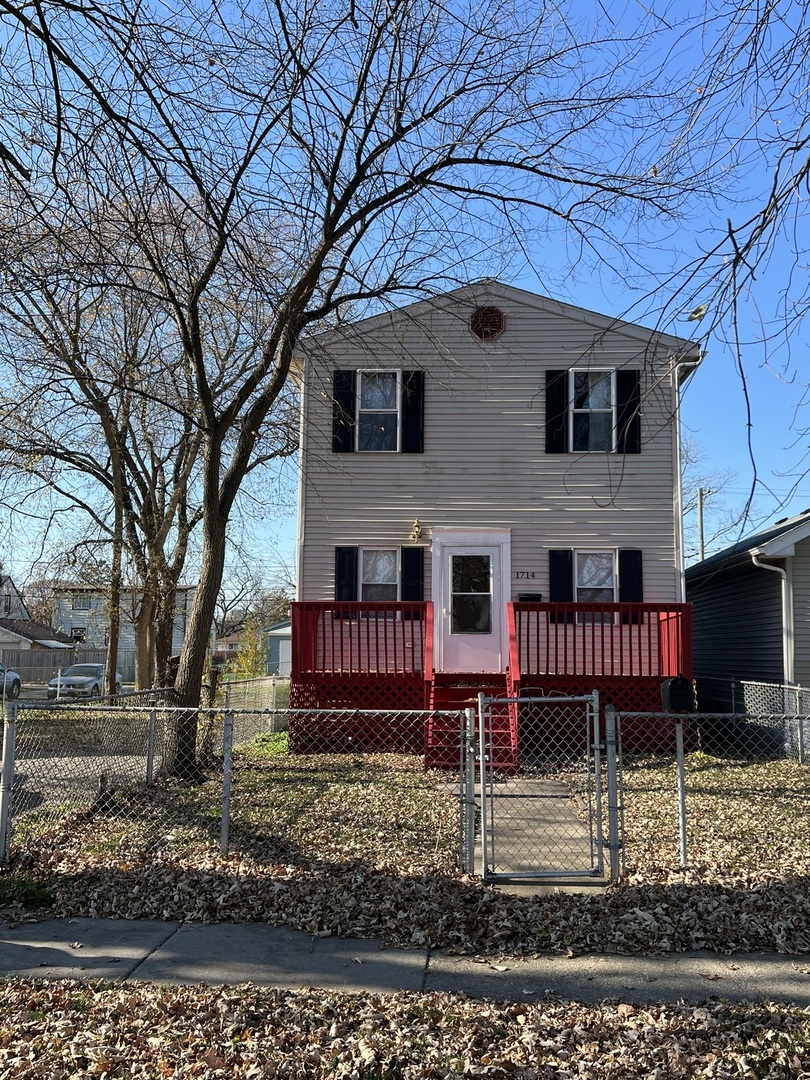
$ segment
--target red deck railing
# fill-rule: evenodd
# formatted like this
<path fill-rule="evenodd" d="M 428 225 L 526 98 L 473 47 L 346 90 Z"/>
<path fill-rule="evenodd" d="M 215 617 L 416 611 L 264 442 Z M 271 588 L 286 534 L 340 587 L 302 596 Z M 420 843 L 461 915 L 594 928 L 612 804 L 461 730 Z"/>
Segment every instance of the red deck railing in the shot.
<path fill-rule="evenodd" d="M 323 602 L 294 602 L 291 612 L 292 653 L 291 676 L 293 680 L 308 674 L 383 674 L 418 675 L 428 680 L 432 674 L 432 604 L 428 602 Z"/>
<path fill-rule="evenodd" d="M 668 678 L 680 674 L 692 678 L 691 626 L 691 604 L 643 604 L 511 603 L 507 606 L 510 643 L 510 671 L 520 673 L 521 680 L 534 675 L 570 675 Z"/>

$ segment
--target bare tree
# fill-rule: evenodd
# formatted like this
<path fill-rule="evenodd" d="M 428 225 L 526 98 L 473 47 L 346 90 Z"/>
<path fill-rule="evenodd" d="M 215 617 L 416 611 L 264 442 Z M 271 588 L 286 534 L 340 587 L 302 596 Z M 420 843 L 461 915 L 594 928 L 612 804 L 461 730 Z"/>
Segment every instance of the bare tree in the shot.
<path fill-rule="evenodd" d="M 327 327 L 350 311 L 362 313 L 500 269 L 521 251 L 525 237 L 560 234 L 576 261 L 603 258 L 644 215 L 674 215 L 696 185 L 675 137 L 687 120 L 679 87 L 657 76 L 637 78 L 644 40 L 607 42 L 578 35 L 555 5 L 503 4 L 500 0 L 443 5 L 427 0 L 371 0 L 363 4 L 324 0 L 268 0 L 223 13 L 219 6 L 177 8 L 158 26 L 143 9 L 117 3 L 98 10 L 51 2 L 34 9 L 0 0 L 0 8 L 19 35 L 7 50 L 15 77 L 4 137 L 30 181 L 11 165 L 8 176 L 36 215 L 55 189 L 78 201 L 106 199 L 139 209 L 143 226 L 132 239 L 133 259 L 173 315 L 198 403 L 197 428 L 201 438 L 202 570 L 176 683 L 182 701 L 196 703 L 223 570 L 228 526 L 241 486 L 261 458 L 270 418 L 285 390 L 294 355 L 303 336 Z M 260 355 L 236 356 L 225 371 L 211 357 L 202 329 L 217 293 L 211 288 L 224 262 L 250 269 L 273 316 L 261 330 Z M 153 221 L 178 203 L 198 223 L 194 251 L 159 250 L 149 239 Z M 81 200 L 64 176 L 81 174 Z M 189 726 L 183 748 L 193 756 L 194 730 Z"/>

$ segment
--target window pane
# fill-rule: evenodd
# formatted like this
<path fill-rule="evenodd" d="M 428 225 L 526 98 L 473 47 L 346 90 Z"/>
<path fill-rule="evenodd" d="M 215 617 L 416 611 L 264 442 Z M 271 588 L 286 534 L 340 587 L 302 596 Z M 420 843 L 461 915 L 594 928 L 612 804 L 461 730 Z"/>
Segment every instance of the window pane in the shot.
<path fill-rule="evenodd" d="M 396 413 L 383 413 L 361 412 L 359 416 L 358 431 L 358 451 L 397 451 L 397 429 L 398 425 Z"/>
<path fill-rule="evenodd" d="M 457 595 L 452 597 L 452 633 L 491 633 L 491 597 L 487 595 Z"/>
<path fill-rule="evenodd" d="M 370 373 L 362 374 L 361 381 L 360 410 L 397 410 L 397 373 Z"/>
<path fill-rule="evenodd" d="M 612 405 L 611 387 L 612 383 L 610 372 L 574 372 L 574 409 L 610 409 Z"/>
<path fill-rule="evenodd" d="M 380 549 L 378 550 L 366 550 L 362 551 L 363 563 L 362 579 L 364 583 L 383 583 L 396 585 L 397 579 L 397 552 L 392 549 Z"/>
<path fill-rule="evenodd" d="M 397 588 L 396 584 L 391 585 L 383 584 L 372 584 L 362 584 L 362 599 L 366 601 L 397 601 Z"/>
<path fill-rule="evenodd" d="M 486 555 L 453 555 L 452 560 L 452 593 L 490 593 L 490 557 Z"/>
<path fill-rule="evenodd" d="M 614 598 L 613 589 L 582 588 L 578 589 L 577 598 L 578 602 L 585 603 L 613 603 Z"/>
<path fill-rule="evenodd" d="M 603 589 L 609 589 L 611 593 L 610 601 L 612 601 L 614 560 L 612 553 L 605 552 L 601 553 L 586 553 L 577 555 L 577 582 L 578 588 Z"/>
<path fill-rule="evenodd" d="M 612 451 L 612 413 L 588 412 L 590 413 L 575 413 L 573 417 L 573 451 Z"/>

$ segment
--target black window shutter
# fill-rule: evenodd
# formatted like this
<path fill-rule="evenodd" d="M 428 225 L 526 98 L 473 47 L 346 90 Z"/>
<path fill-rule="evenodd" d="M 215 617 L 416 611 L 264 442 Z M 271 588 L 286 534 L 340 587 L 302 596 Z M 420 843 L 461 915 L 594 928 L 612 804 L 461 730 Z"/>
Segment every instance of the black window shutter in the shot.
<path fill-rule="evenodd" d="M 335 547 L 335 600 L 339 602 L 349 602 L 358 600 L 358 548 L 354 546 L 348 547 Z"/>
<path fill-rule="evenodd" d="M 631 369 L 617 369 L 616 375 L 617 417 L 617 452 L 627 454 L 637 454 L 641 452 L 640 401 L 640 371 Z"/>
<path fill-rule="evenodd" d="M 400 597 L 401 601 L 421 602 L 424 598 L 424 547 L 402 547 L 400 551 Z"/>
<path fill-rule="evenodd" d="M 549 602 L 573 602 L 574 598 L 573 571 L 573 551 L 569 549 L 551 549 L 549 553 Z"/>
<path fill-rule="evenodd" d="M 349 370 L 335 370 L 333 374 L 333 422 L 332 445 L 333 452 L 342 453 L 352 452 L 354 448 L 355 414 L 356 380 L 356 372 Z"/>
<path fill-rule="evenodd" d="M 568 372 L 564 370 L 546 370 L 545 415 L 546 453 L 566 453 L 568 449 Z"/>
<path fill-rule="evenodd" d="M 619 549 L 619 601 L 625 603 L 643 603 L 642 551 L 634 549 Z"/>
<path fill-rule="evenodd" d="M 420 370 L 402 372 L 402 418 L 401 451 L 405 453 L 422 453 L 424 449 L 424 372 Z"/>
<path fill-rule="evenodd" d="M 642 551 L 634 549 L 620 549 L 618 554 L 619 572 L 619 603 L 643 603 L 643 595 Z M 644 618 L 637 613 L 624 612 L 621 619 L 624 624 L 636 624 Z"/>

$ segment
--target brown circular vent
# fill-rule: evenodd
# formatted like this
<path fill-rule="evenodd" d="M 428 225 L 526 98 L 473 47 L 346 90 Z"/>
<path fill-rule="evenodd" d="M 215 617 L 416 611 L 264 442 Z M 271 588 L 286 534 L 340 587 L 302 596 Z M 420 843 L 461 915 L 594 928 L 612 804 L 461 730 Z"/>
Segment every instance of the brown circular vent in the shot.
<path fill-rule="evenodd" d="M 475 309 L 470 318 L 470 328 L 472 333 L 483 341 L 491 341 L 500 335 L 505 327 L 505 315 L 499 308 L 491 306 L 482 306 Z"/>

